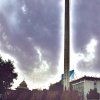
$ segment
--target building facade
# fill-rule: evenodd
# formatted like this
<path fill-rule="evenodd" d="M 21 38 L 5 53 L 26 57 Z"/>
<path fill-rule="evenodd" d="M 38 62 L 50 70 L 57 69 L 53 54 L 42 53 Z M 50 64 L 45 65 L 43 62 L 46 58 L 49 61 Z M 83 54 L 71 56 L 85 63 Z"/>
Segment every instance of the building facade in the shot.
<path fill-rule="evenodd" d="M 99 94 L 100 94 L 100 78 L 93 77 L 89 77 L 85 76 L 83 77 L 78 79 L 71 82 L 70 83 L 71 87 L 73 90 L 77 90 L 78 91 L 80 96 L 81 96 L 81 100 L 87 100 L 87 95 L 91 89 L 94 90 L 92 89 L 96 89 Z"/>

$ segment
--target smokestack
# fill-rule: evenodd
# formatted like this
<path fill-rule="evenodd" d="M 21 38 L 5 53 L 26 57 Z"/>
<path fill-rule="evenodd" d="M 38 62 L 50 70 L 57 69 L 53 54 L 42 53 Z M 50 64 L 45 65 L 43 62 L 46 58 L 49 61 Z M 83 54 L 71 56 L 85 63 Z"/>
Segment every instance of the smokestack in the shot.
<path fill-rule="evenodd" d="M 69 55 L 70 53 L 69 50 L 70 52 L 69 48 L 70 44 L 69 46 L 70 42 L 69 44 L 70 39 L 69 34 L 69 0 L 65 0 L 65 28 L 64 41 L 64 81 L 63 85 L 64 91 L 69 89 L 69 58 L 70 60 Z"/>

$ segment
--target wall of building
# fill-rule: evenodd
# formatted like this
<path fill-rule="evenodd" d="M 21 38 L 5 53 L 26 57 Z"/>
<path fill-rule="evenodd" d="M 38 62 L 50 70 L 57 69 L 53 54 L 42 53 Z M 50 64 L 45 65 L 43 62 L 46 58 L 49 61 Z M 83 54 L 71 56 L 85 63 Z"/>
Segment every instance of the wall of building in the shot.
<path fill-rule="evenodd" d="M 89 94 L 90 89 L 92 89 L 97 88 L 97 92 L 100 93 L 100 81 L 96 81 L 84 80 L 84 96 L 85 100 L 88 92 Z M 95 83 L 96 83 L 96 84 L 95 85 Z"/>
<path fill-rule="evenodd" d="M 97 92 L 100 93 L 100 81 L 97 81 Z"/>
<path fill-rule="evenodd" d="M 87 93 L 89 93 L 90 89 L 92 89 L 97 88 L 97 92 L 100 93 L 100 81 L 94 81 L 88 80 L 84 80 L 79 82 L 73 83 L 71 84 L 73 89 L 73 90 L 77 90 L 80 94 L 83 99 L 84 97 L 84 100 L 87 100 L 86 95 L 87 97 Z"/>
<path fill-rule="evenodd" d="M 94 81 L 89 81 L 91 80 L 87 81 L 89 80 L 84 80 L 84 96 L 85 100 L 86 98 L 87 93 L 89 93 L 90 89 L 94 89 Z"/>
<path fill-rule="evenodd" d="M 81 98 L 81 100 L 84 96 L 84 81 L 83 81 L 76 83 L 72 84 L 72 86 L 73 90 L 77 90 L 78 91 Z"/>

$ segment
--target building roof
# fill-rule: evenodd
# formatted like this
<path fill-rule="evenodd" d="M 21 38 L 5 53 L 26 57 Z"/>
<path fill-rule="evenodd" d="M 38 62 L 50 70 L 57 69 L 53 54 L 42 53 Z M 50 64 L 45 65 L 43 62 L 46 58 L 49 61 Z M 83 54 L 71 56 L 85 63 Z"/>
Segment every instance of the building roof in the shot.
<path fill-rule="evenodd" d="M 24 80 L 20 83 L 20 87 L 27 87 L 27 85 L 25 81 Z"/>
<path fill-rule="evenodd" d="M 72 81 L 69 83 L 75 83 L 80 82 L 85 80 L 94 81 L 100 81 L 100 78 L 94 77 L 93 77 L 86 76 L 82 77 L 78 79 Z"/>
<path fill-rule="evenodd" d="M 19 89 L 28 89 L 27 84 L 24 80 L 19 84 L 20 85 L 16 88 Z"/>

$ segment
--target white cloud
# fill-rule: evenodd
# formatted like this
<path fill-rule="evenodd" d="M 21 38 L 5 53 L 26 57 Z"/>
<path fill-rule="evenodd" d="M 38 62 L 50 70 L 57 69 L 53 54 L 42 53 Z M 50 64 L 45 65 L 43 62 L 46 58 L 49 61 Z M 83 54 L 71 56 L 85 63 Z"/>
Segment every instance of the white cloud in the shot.
<path fill-rule="evenodd" d="M 21 8 L 22 11 L 25 15 L 27 13 L 27 9 L 25 3 Z"/>
<path fill-rule="evenodd" d="M 97 41 L 96 39 L 91 39 L 89 43 L 86 45 L 85 52 L 80 54 L 80 57 L 84 57 L 80 60 L 83 60 L 85 62 L 89 62 L 93 61 L 96 57 L 96 53 L 95 55 L 96 51 Z"/>
<path fill-rule="evenodd" d="M 70 64 L 71 68 L 72 68 L 76 70 L 77 77 L 78 75 L 79 77 L 85 75 L 86 73 L 87 72 L 82 72 L 84 74 L 81 74 L 81 71 L 77 68 L 79 67 L 82 68 L 80 67 L 85 67 L 89 69 L 92 69 L 93 65 L 94 67 L 96 56 L 96 48 L 98 43 L 96 39 L 92 38 L 94 39 L 89 40 L 91 41 L 86 45 L 86 48 L 82 49 L 83 50 L 79 53 L 75 53 L 73 49 L 71 47 L 71 56 L 70 54 L 71 58 L 70 61 L 72 62 Z"/>
<path fill-rule="evenodd" d="M 91 39 L 90 43 L 86 46 L 86 51 L 89 53 L 95 53 L 95 51 L 97 44 L 97 40 L 95 39 Z"/>

